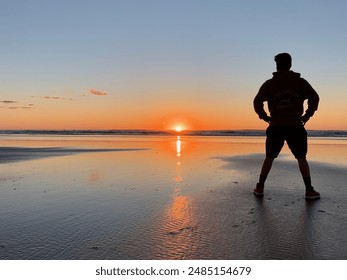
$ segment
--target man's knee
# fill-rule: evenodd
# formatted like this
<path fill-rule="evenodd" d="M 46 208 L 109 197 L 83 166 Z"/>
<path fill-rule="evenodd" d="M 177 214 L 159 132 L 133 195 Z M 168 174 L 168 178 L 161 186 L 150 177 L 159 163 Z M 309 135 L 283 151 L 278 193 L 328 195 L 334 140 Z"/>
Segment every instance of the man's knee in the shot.
<path fill-rule="evenodd" d="M 307 161 L 306 156 L 297 156 L 295 157 L 299 162 L 303 161 Z"/>

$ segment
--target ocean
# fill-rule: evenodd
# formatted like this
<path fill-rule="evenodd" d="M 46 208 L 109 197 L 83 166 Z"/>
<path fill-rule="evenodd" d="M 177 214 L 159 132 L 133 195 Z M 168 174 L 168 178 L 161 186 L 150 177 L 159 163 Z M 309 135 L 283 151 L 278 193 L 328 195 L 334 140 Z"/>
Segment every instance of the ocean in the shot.
<path fill-rule="evenodd" d="M 124 135 L 133 136 L 137 135 L 142 136 L 150 135 L 155 136 L 174 136 L 178 135 L 187 136 L 265 136 L 265 130 L 189 130 L 180 132 L 165 130 L 157 130 L 135 129 L 113 129 L 111 130 L 0 130 L 0 135 L 8 135 L 12 134 L 15 135 L 56 135 Z M 308 137 L 340 137 L 347 138 L 347 130 L 308 130 Z"/>

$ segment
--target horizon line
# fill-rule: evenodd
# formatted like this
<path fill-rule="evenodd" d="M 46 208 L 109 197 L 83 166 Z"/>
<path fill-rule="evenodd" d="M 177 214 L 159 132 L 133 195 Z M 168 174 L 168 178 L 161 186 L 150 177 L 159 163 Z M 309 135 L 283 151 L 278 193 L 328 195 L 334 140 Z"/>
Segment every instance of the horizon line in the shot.
<path fill-rule="evenodd" d="M 17 128 L 3 129 L 0 128 L 0 131 L 94 131 L 98 132 L 98 131 L 102 132 L 107 131 L 144 131 L 165 132 L 169 132 L 180 133 L 198 131 L 266 131 L 266 127 L 265 129 L 254 128 L 234 129 L 224 128 L 226 129 L 183 129 L 182 131 L 178 132 L 176 130 L 172 129 L 159 129 L 137 128 L 123 128 L 117 129 L 119 128 L 105 129 L 95 129 L 91 128 L 83 129 L 78 128 L 76 129 L 50 129 L 44 128 L 40 129 L 24 128 L 15 129 Z M 309 131 L 347 131 L 347 129 L 306 129 Z"/>

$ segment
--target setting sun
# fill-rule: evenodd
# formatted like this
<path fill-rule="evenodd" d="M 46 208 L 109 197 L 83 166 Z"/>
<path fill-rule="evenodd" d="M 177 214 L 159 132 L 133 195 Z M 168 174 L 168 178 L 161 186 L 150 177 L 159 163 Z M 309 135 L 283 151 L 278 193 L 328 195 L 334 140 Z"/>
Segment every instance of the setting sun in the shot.
<path fill-rule="evenodd" d="M 182 131 L 182 127 L 180 126 L 176 126 L 176 129 L 175 127 L 176 132 L 181 132 Z"/>

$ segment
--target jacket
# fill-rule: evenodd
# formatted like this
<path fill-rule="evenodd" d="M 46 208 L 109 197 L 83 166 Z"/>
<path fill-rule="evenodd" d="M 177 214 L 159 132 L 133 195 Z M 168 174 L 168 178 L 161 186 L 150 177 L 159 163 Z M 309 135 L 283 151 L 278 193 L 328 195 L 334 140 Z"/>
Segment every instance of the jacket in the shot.
<path fill-rule="evenodd" d="M 292 71 L 282 71 L 273 73 L 273 77 L 265 82 L 260 88 L 258 93 L 255 98 L 253 103 L 255 111 L 259 116 L 260 119 L 269 120 L 271 125 L 297 125 L 302 123 L 302 116 L 304 112 L 304 101 L 308 99 L 308 107 L 305 113 L 306 117 L 311 117 L 318 108 L 319 98 L 318 94 L 306 80 L 300 77 L 300 74 Z M 270 113 L 270 119 L 264 109 L 264 102 L 268 102 L 268 109 Z"/>

